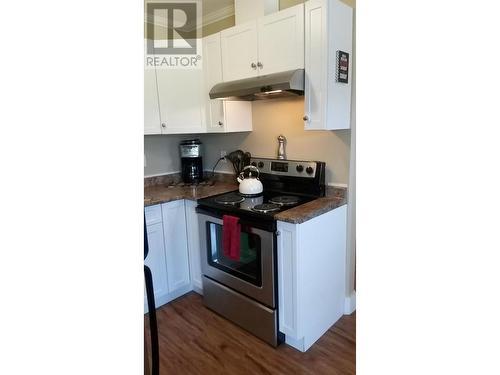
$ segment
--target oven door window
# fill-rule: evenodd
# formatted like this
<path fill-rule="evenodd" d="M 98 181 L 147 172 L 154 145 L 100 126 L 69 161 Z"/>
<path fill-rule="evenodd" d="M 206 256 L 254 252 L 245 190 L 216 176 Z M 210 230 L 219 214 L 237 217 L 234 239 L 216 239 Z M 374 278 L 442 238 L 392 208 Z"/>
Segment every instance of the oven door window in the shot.
<path fill-rule="evenodd" d="M 228 257 L 224 254 L 223 243 L 223 226 L 217 223 L 207 222 L 207 236 L 208 242 L 207 246 L 208 254 L 207 253 L 209 266 L 215 267 L 234 276 L 260 287 L 262 286 L 261 246 L 261 239 L 259 235 L 252 232 L 251 228 L 242 225 L 240 237 L 240 252 L 239 259 L 235 260 Z"/>

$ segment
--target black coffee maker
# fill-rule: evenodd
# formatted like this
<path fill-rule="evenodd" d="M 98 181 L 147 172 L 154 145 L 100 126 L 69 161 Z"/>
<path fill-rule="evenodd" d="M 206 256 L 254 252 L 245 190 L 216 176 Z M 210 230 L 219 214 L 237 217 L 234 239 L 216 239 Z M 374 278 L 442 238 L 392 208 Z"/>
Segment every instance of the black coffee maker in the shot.
<path fill-rule="evenodd" d="M 185 140 L 180 142 L 179 146 L 181 161 L 181 173 L 182 179 L 184 183 L 198 183 L 203 181 L 203 172 L 202 153 L 201 155 L 202 147 L 202 142 L 198 139 L 193 139 L 189 140 Z"/>

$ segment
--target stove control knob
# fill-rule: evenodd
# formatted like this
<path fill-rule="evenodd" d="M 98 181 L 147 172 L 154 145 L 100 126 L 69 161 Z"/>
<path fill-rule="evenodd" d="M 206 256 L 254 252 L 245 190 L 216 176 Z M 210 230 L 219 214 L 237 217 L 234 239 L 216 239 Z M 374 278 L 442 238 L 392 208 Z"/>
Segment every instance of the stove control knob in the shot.
<path fill-rule="evenodd" d="M 314 171 L 312 167 L 311 168 L 310 166 L 306 168 L 307 175 L 308 174 L 310 175 L 313 174 Z"/>
<path fill-rule="evenodd" d="M 302 165 L 297 165 L 296 167 L 296 171 L 300 173 L 303 172 L 304 168 Z"/>
<path fill-rule="evenodd" d="M 264 167 L 264 163 L 262 161 L 258 163 L 258 168 L 263 168 Z"/>
<path fill-rule="evenodd" d="M 255 167 L 257 166 L 257 163 L 256 162 L 252 162 L 251 165 Z"/>

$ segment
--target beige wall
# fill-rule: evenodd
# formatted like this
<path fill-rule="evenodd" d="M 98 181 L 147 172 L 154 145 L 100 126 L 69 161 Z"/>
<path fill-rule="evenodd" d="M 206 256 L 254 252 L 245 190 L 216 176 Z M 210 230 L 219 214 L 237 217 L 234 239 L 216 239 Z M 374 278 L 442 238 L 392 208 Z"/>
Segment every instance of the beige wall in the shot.
<path fill-rule="evenodd" d="M 235 25 L 235 15 L 231 16 L 213 23 L 203 26 L 202 31 L 202 36 L 204 37 L 218 32 L 227 28 L 231 27 Z M 298 4 L 306 2 L 304 0 L 279 0 L 279 10 L 285 9 Z M 155 26 L 155 35 L 163 35 L 167 32 L 158 26 Z M 351 7 L 355 8 L 356 0 L 340 0 Z M 145 21 L 144 31 L 144 35 L 146 35 L 146 23 Z"/>
<path fill-rule="evenodd" d="M 286 151 L 288 159 L 307 159 L 325 161 L 327 165 L 326 182 L 333 183 L 348 184 L 349 177 L 350 130 L 336 131 L 305 131 L 302 119 L 304 108 L 303 98 L 279 99 L 253 102 L 253 132 L 226 134 L 219 134 L 152 136 L 145 136 L 145 148 L 146 166 L 144 170 L 145 176 L 176 172 L 180 170 L 180 163 L 178 151 L 178 143 L 183 139 L 198 137 L 202 140 L 204 149 L 204 169 L 211 169 L 219 157 L 221 149 L 228 152 L 238 149 L 251 152 L 253 156 L 274 157 L 277 151 L 277 136 L 283 134 L 287 139 Z M 232 172 L 231 163 L 221 162 L 216 170 L 223 172 Z"/>
<path fill-rule="evenodd" d="M 204 26 L 202 32 L 203 37 L 216 33 L 227 28 L 231 27 L 235 25 L 235 19 L 234 15 L 232 16 L 213 23 Z M 285 9 L 298 4 L 306 2 L 304 0 L 279 0 L 279 10 Z M 340 0 L 351 7 L 355 8 L 355 0 Z"/>
<path fill-rule="evenodd" d="M 280 10 L 305 2 L 305 0 L 279 0 L 279 8 Z M 356 0 L 339 0 L 350 6 L 353 8 L 355 8 L 355 6 Z"/>
<path fill-rule="evenodd" d="M 286 151 L 288 159 L 303 159 L 325 161 L 327 165 L 326 182 L 348 184 L 348 179 L 350 134 L 350 130 L 340 131 L 305 131 L 302 119 L 304 111 L 304 101 L 302 97 L 293 99 L 279 99 L 253 102 L 253 131 L 248 133 L 240 133 L 219 135 L 215 134 L 207 134 L 200 137 L 205 146 L 205 168 L 211 168 L 220 156 L 220 151 L 224 150 L 228 152 L 238 149 L 251 152 L 253 156 L 268 157 L 275 157 L 277 152 L 277 136 L 283 134 L 287 139 Z M 232 166 L 228 163 L 220 162 L 218 171 L 232 171 Z"/>
<path fill-rule="evenodd" d="M 202 30 L 202 33 L 203 37 L 216 33 L 220 31 L 231 27 L 235 25 L 235 15 L 228 17 L 213 23 L 204 26 Z"/>
<path fill-rule="evenodd" d="M 279 8 L 280 10 L 297 5 L 306 2 L 303 0 L 279 0 Z"/>

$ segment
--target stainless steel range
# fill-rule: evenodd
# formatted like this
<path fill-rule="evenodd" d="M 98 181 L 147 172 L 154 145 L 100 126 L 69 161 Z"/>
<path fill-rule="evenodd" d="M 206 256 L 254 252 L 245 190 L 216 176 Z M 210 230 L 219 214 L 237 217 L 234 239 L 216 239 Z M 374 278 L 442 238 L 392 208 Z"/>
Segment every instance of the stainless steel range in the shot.
<path fill-rule="evenodd" d="M 264 191 L 260 196 L 244 197 L 237 191 L 222 194 L 198 200 L 197 212 L 199 219 L 204 298 L 204 305 L 244 328 L 273 346 L 277 346 L 283 339 L 279 331 L 278 322 L 276 240 L 277 233 L 275 215 L 286 210 L 311 201 L 325 195 L 325 163 L 310 161 L 293 161 L 259 158 L 251 158 L 251 164 L 259 168 Z"/>

